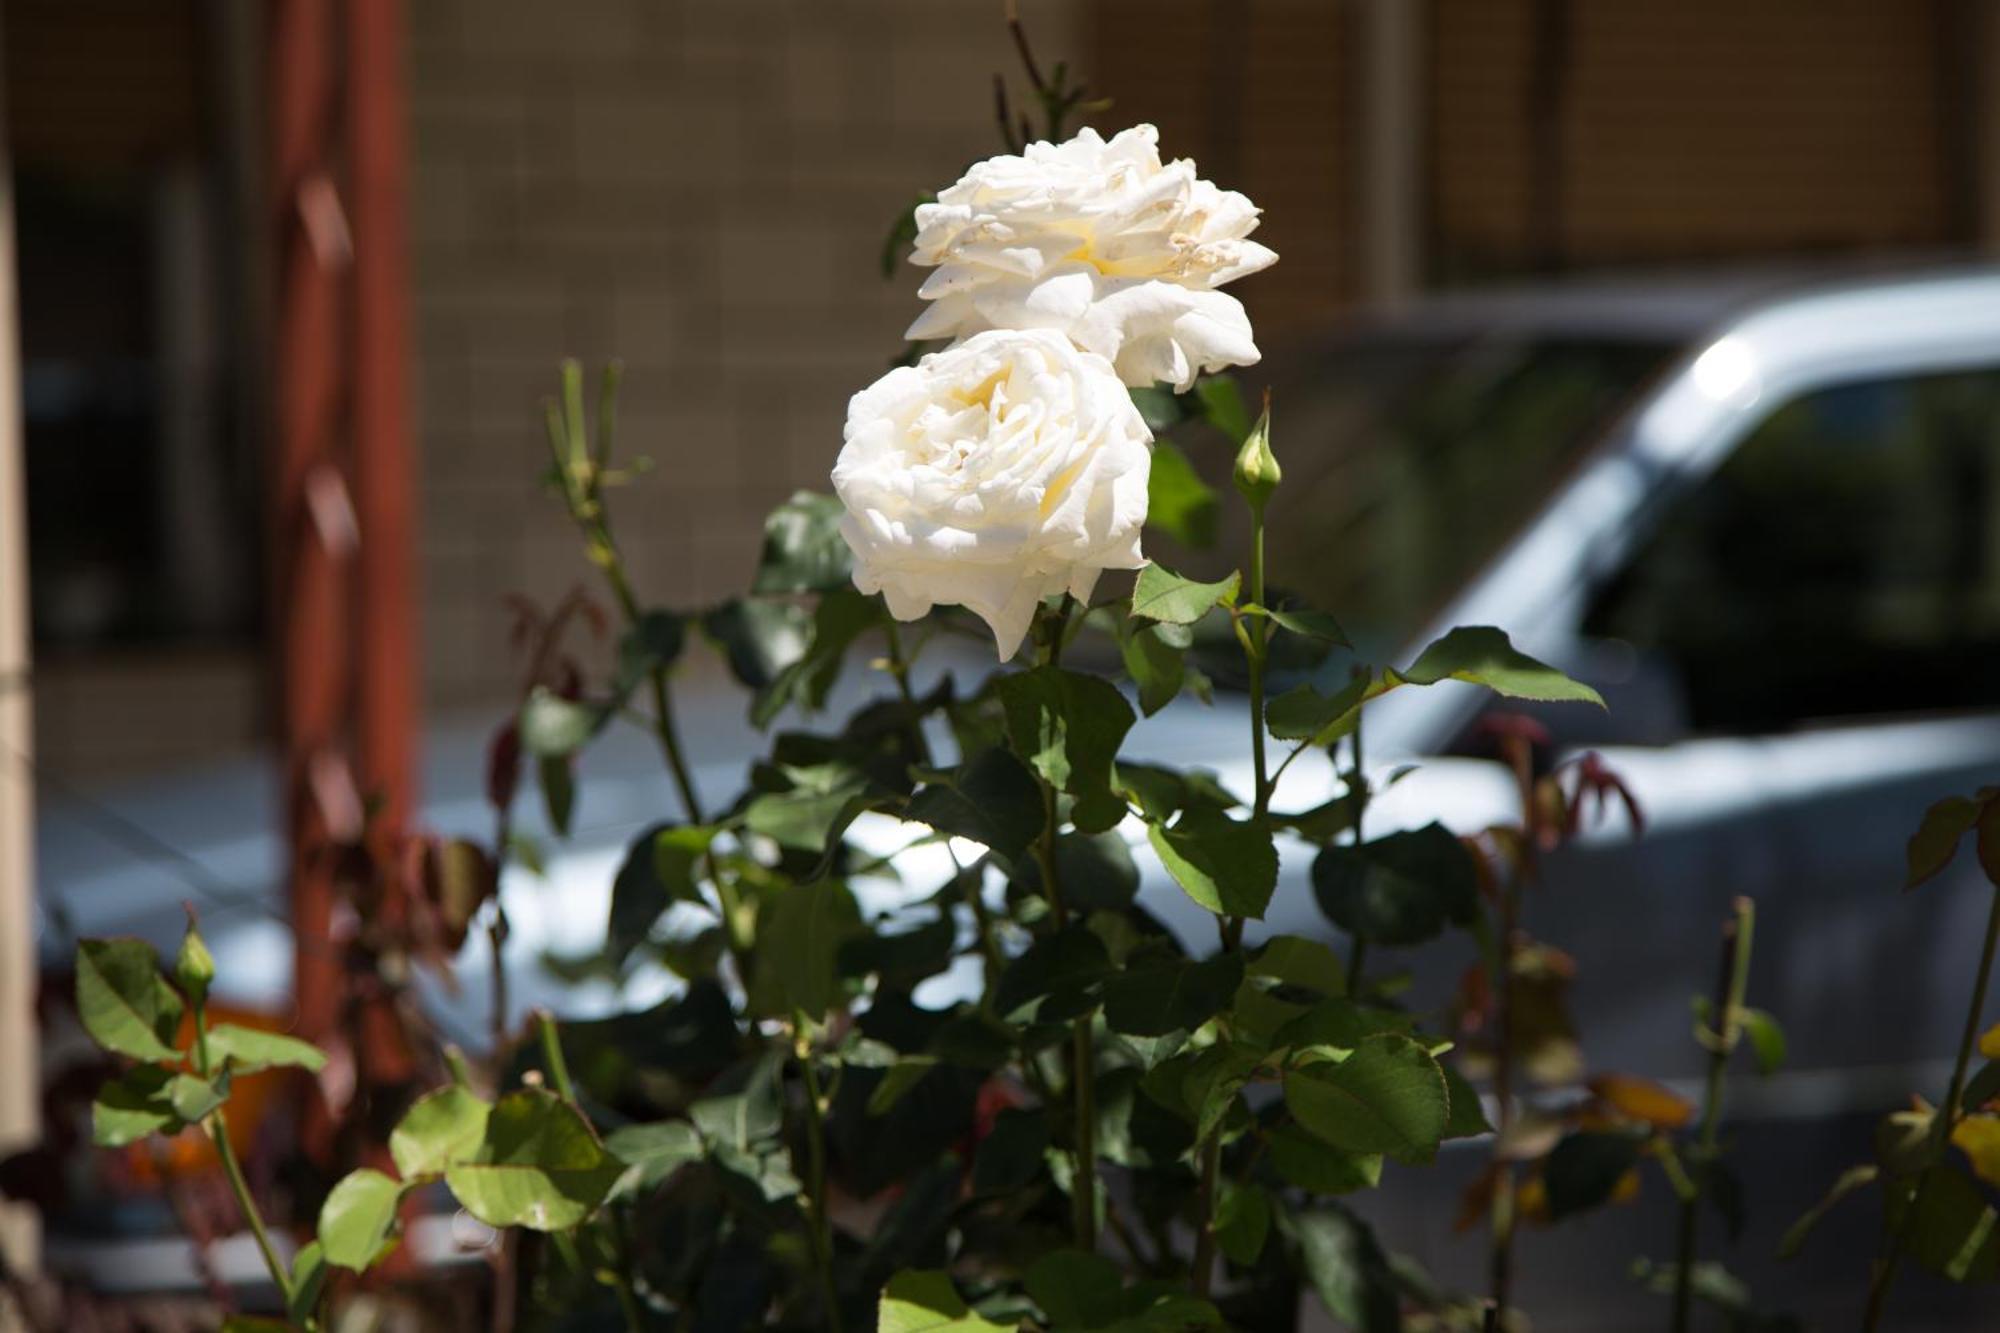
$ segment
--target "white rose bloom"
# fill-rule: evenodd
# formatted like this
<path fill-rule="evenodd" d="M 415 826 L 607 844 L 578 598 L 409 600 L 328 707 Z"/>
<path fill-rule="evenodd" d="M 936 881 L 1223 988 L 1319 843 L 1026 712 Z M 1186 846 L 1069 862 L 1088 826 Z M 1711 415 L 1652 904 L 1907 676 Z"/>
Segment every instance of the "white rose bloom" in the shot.
<path fill-rule="evenodd" d="M 962 604 L 989 624 L 1002 661 L 1014 655 L 1042 598 L 1065 591 L 1087 599 L 1102 570 L 1141 567 L 1140 533 L 1147 511 L 1151 435 L 1110 364 L 1052 331 L 984 332 L 887 374 L 852 398 L 832 483 L 847 511 L 841 533 L 855 555 L 854 584 L 865 593 L 881 592 L 898 620 L 916 619 L 938 604 Z"/>
<path fill-rule="evenodd" d="M 913 263 L 937 268 L 918 293 L 931 304 L 907 331 L 910 339 L 963 338 L 988 328 L 1052 328 L 1112 362 L 1125 384 L 1141 387 L 1165 380 L 1184 392 L 1201 373 L 1260 359 L 1242 303 L 1217 288 L 1270 265 L 1278 256 L 1249 237 L 1260 212 L 1245 196 L 1198 178 L 1192 161 L 1160 162 L 1155 127 L 1140 124 L 1106 141 L 1087 127 L 1066 143 L 1033 142 L 1021 156 L 1000 156 L 978 163 L 934 202 L 917 207 Z"/>

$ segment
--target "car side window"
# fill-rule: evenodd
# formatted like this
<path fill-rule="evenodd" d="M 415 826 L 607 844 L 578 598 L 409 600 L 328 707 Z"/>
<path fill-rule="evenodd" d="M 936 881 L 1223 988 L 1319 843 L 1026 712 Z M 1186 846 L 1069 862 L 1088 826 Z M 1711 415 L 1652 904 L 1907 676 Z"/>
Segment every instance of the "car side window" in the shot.
<path fill-rule="evenodd" d="M 1691 732 L 1754 734 L 1839 718 L 1964 710 L 2000 706 L 2000 369 L 1853 383 L 1808 394 L 1774 411 L 1697 490 L 1679 500 L 1621 573 L 1601 589 L 1584 623 L 1588 637 L 1630 645 L 1641 661 L 1675 680 Z"/>

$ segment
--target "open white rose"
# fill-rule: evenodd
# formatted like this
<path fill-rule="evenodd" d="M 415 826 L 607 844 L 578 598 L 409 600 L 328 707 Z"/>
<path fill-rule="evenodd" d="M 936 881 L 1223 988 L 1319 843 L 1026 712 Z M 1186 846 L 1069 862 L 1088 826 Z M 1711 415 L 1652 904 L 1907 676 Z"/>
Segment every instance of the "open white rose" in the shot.
<path fill-rule="evenodd" d="M 1147 511 L 1151 435 L 1109 363 L 1050 331 L 988 331 L 892 371 L 852 398 L 832 483 L 847 511 L 841 533 L 855 555 L 854 583 L 862 592 L 881 592 L 897 619 L 916 619 L 937 604 L 962 604 L 989 624 L 1002 660 L 1014 656 L 1043 597 L 1065 591 L 1087 599 L 1102 571 L 1142 566 L 1140 535 Z"/>
<path fill-rule="evenodd" d="M 1191 160 L 1160 161 L 1155 127 L 1140 124 L 1106 141 L 1090 128 L 1064 143 L 1033 142 L 1021 156 L 1000 156 L 978 163 L 933 203 L 917 207 L 913 263 L 937 268 L 918 293 L 931 304 L 907 331 L 910 339 L 963 338 L 989 328 L 1053 329 L 1111 361 L 1127 385 L 1144 386 L 1163 381 L 1185 391 L 1199 374 L 1260 359 L 1242 304 L 1217 288 L 1275 262 L 1276 253 L 1249 238 L 1260 212 L 1245 196 L 1200 179 Z"/>

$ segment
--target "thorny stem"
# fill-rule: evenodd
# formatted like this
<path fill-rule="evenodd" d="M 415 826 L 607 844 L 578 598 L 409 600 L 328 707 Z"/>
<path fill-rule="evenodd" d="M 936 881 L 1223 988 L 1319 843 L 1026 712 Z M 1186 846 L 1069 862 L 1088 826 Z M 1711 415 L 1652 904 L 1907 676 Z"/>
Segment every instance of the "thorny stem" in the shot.
<path fill-rule="evenodd" d="M 554 1091 L 579 1115 L 583 1114 L 561 1044 L 556 1022 L 546 1009 L 537 1009 L 533 1015 L 533 1022 L 542 1052 L 547 1078 Z M 633 1286 L 632 1266 L 626 1259 L 624 1242 L 614 1217 L 607 1220 L 607 1237 L 619 1258 L 609 1266 L 609 1284 L 613 1287 L 628 1328 L 634 1333 L 644 1333 L 644 1318 Z M 583 1264 L 570 1233 L 553 1231 L 551 1237 L 569 1262 L 581 1274 L 589 1276 L 591 1271 Z"/>
<path fill-rule="evenodd" d="M 1267 767 L 1265 677 L 1269 640 L 1268 617 L 1236 617 L 1237 634 L 1245 652 L 1248 676 L 1254 781 L 1252 823 L 1261 825 L 1268 815 L 1273 779 Z M 1196 1244 L 1191 1275 L 1194 1294 L 1205 1299 L 1211 1290 L 1215 1266 L 1216 1242 L 1215 1231 L 1217 1194 L 1221 1171 L 1223 1126 L 1218 1122 L 1198 1147 L 1200 1165 Z M 1248 598 L 1257 607 L 1265 606 L 1265 517 L 1263 504 L 1252 500 Z M 1221 944 L 1225 954 L 1241 949 L 1244 925 L 1242 916 L 1224 915 L 1221 924 Z"/>
<path fill-rule="evenodd" d="M 1358 847 L 1364 839 L 1363 821 L 1371 795 L 1365 768 L 1362 714 L 1357 710 L 1350 738 L 1351 769 L 1347 779 L 1347 789 L 1352 806 L 1352 843 Z M 1368 942 L 1365 936 L 1358 932 L 1353 936 L 1347 980 L 1348 994 L 1359 997 L 1364 987 L 1364 967 Z"/>
<path fill-rule="evenodd" d="M 1888 1239 L 1885 1254 L 1876 1261 L 1863 1327 L 1866 1333 L 1873 1333 L 1880 1325 L 1888 1294 L 1895 1280 L 1911 1225 L 1921 1212 L 1931 1180 L 1945 1152 L 1959 1116 L 1971 1053 L 1977 1040 L 2000 935 L 2000 884 L 1996 884 L 1984 937 L 1980 964 L 1945 1102 L 1936 1113 L 1929 1163 L 1921 1174 L 1909 1207 Z"/>
<path fill-rule="evenodd" d="M 1686 1333 L 1692 1317 L 1692 1279 L 1700 1205 L 1717 1152 L 1726 1083 L 1726 1065 L 1740 1038 L 1740 1017 L 1746 994 L 1754 925 L 1754 906 L 1749 898 L 1736 898 L 1732 916 L 1723 926 L 1720 971 L 1712 1020 L 1715 1039 L 1710 1050 L 1700 1130 L 1693 1158 L 1694 1169 L 1681 1196 L 1673 1305 L 1673 1331 Z"/>
<path fill-rule="evenodd" d="M 230 1139 L 224 1109 L 219 1106 L 204 1119 L 204 1124 L 222 1164 L 230 1189 L 247 1224 L 252 1232 L 262 1258 L 287 1307 L 291 1305 L 296 1293 L 291 1273 L 277 1252 L 263 1218 L 253 1198 L 240 1161 Z M 205 1005 L 195 1004 L 194 1009 L 196 1030 L 193 1050 L 197 1074 L 206 1080 L 210 1073 Z"/>
<path fill-rule="evenodd" d="M 1514 1117 L 1514 988 L 1522 894 L 1535 872 L 1536 844 L 1533 755 L 1526 741 L 1512 743 L 1509 755 L 1518 786 L 1521 812 L 1521 837 L 1510 875 L 1501 895 L 1499 928 L 1493 978 L 1496 1009 L 1494 1088 L 1497 1109 L 1495 1181 L 1490 1214 L 1490 1244 L 1489 1265 L 1492 1299 L 1497 1318 L 1504 1322 L 1511 1294 L 1515 1207 L 1513 1165 L 1497 1159 L 1498 1148 L 1506 1142 Z"/>
<path fill-rule="evenodd" d="M 1073 1223 L 1077 1248 L 1093 1252 L 1096 1246 L 1095 1056 L 1091 1014 L 1085 1013 L 1073 1021 L 1071 1087 L 1074 1116 Z M 1062 895 L 1055 852 L 1059 815 L 1056 789 L 1046 778 L 1036 774 L 1043 801 L 1043 825 L 1033 851 L 1057 928 L 1067 925 L 1071 917 Z M 1059 612 L 1042 617 L 1043 665 L 1053 668 L 1058 667 L 1074 601 L 1065 593 Z"/>
<path fill-rule="evenodd" d="M 827 1105 L 812 1059 L 808 1020 L 803 1011 L 794 1011 L 795 1051 L 806 1090 L 806 1122 L 809 1158 L 807 1189 L 811 1223 L 811 1239 L 827 1324 L 832 1333 L 841 1333 L 841 1318 L 833 1269 L 832 1232 L 826 1196 L 825 1114 Z"/>

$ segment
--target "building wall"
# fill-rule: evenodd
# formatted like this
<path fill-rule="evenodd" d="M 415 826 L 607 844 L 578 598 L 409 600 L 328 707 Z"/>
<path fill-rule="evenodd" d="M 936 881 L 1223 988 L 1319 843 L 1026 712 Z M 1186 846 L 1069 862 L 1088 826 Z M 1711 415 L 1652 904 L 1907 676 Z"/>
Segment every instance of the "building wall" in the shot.
<path fill-rule="evenodd" d="M 1096 0 L 1090 5 L 1089 81 L 1115 104 L 1100 119 L 1110 126 L 1149 121 L 1160 127 L 1163 156 L 1195 158 L 1206 177 L 1250 195 L 1265 211 L 1257 236 L 1282 257 L 1275 267 L 1232 286 L 1263 334 L 1273 335 L 1328 319 L 1356 290 L 1352 196 L 1355 165 L 1352 89 L 1346 63 L 1355 57 L 1349 4 L 1327 0 Z"/>
<path fill-rule="evenodd" d="M 877 264 L 896 213 L 995 148 L 990 76 L 1014 64 L 998 4 L 915 0 L 795 1 L 663 0 L 425 0 L 409 5 L 415 308 L 423 498 L 423 614 L 431 704 L 447 709 L 497 699 L 512 683 L 502 597 L 517 590 L 547 600 L 591 576 L 556 505 L 535 483 L 547 459 L 539 404 L 563 355 L 626 361 L 620 450 L 651 457 L 655 470 L 616 497 L 618 524 L 643 597 L 693 607 L 744 587 L 756 552 L 762 515 L 797 486 L 826 487 L 849 395 L 886 369 L 917 306 L 913 268 L 885 282 Z M 1022 6 L 1045 62 L 1076 51 L 1073 5 Z"/>
<path fill-rule="evenodd" d="M 1556 144 L 1560 175 L 1556 258 L 1580 265 L 1970 241 L 1952 207 L 1951 124 L 1967 110 L 1955 105 L 1948 4 L 1870 0 L 1568 0 L 1569 37 Z M 1518 270 L 1534 260 L 1531 117 L 1536 0 L 1432 0 L 1433 273 L 1452 278 Z"/>

